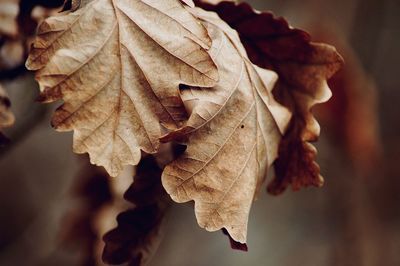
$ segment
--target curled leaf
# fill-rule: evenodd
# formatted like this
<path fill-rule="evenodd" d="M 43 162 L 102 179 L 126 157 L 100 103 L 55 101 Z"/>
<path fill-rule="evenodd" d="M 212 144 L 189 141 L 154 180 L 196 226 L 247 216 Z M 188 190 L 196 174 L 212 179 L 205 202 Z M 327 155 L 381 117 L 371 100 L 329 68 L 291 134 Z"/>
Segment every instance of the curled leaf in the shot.
<path fill-rule="evenodd" d="M 306 32 L 291 28 L 283 18 L 275 18 L 272 13 L 255 11 L 251 6 L 245 3 L 238 4 L 230 2 L 223 2 L 216 5 L 208 4 L 197 0 L 197 4 L 206 9 L 217 12 L 221 18 L 237 31 L 251 61 L 258 66 L 275 71 L 280 76 L 273 92 L 278 101 L 290 109 L 293 115 L 290 125 L 283 138 L 279 148 L 279 157 L 275 163 L 276 175 L 268 188 L 269 193 L 278 194 L 282 192 L 290 185 L 296 190 L 304 186 L 321 186 L 323 182 L 319 168 L 315 161 L 316 150 L 309 142 L 316 141 L 320 133 L 320 129 L 310 110 L 316 104 L 327 101 L 330 97 L 331 93 L 326 81 L 339 69 L 343 62 L 341 57 L 332 46 L 311 42 L 311 38 Z"/>
<path fill-rule="evenodd" d="M 220 71 L 220 82 L 212 88 L 184 87 L 181 91 L 183 102 L 190 116 L 185 125 L 164 137 L 164 139 L 178 139 L 188 134 L 187 150 L 180 157 L 165 168 L 162 177 L 163 185 L 174 201 L 183 203 L 194 199 L 196 217 L 200 226 L 210 231 L 214 231 L 225 228 L 235 242 L 246 243 L 248 215 L 257 190 L 264 180 L 268 168 L 277 156 L 279 141 L 291 114 L 273 99 L 271 91 L 277 77 L 275 73 L 256 67 L 249 61 L 236 33 L 215 14 L 196 9 L 194 13 L 200 18 L 208 30 L 213 42 L 210 52 Z"/>
<path fill-rule="evenodd" d="M 93 0 L 73 13 L 69 12 L 47 19 L 40 27 L 27 62 L 27 67 L 32 70 L 36 70 L 36 78 L 40 85 L 41 92 L 40 101 L 51 102 L 61 99 L 65 102 L 56 112 L 52 121 L 53 126 L 60 131 L 74 130 L 74 151 L 78 153 L 88 152 L 92 163 L 104 166 L 110 175 L 117 176 L 124 165 L 135 165 L 139 162 L 142 150 L 148 153 L 156 153 L 159 147 L 159 138 L 164 130 L 160 123 L 167 128 L 177 128 L 186 118 L 186 113 L 182 106 L 178 89 L 180 84 L 204 87 L 213 86 L 218 79 L 218 73 L 215 65 L 207 52 L 211 42 L 205 29 L 178 0 L 157 1 L 153 0 L 130 1 L 126 0 Z"/>

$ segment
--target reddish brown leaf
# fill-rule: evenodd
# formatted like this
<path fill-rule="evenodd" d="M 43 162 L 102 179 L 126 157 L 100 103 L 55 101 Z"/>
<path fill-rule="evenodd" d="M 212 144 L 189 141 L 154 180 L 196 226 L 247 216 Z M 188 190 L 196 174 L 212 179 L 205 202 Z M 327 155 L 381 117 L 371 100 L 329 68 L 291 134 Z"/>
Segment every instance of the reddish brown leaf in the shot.
<path fill-rule="evenodd" d="M 203 89 L 194 87 L 183 88 L 181 96 L 190 116 L 188 120 L 181 128 L 169 134 L 174 138 L 188 135 L 187 149 L 183 155 L 165 167 L 162 178 L 163 185 L 174 201 L 181 203 L 193 200 L 195 204 L 195 213 L 199 225 L 209 231 L 214 231 L 225 228 L 234 240 L 246 244 L 248 217 L 253 200 L 268 171 L 278 154 L 278 144 L 290 118 L 290 114 L 287 109 L 275 102 L 271 92 L 277 77 L 274 72 L 256 67 L 249 61 L 236 32 L 232 29 L 214 13 L 197 9 L 192 11 L 206 27 L 212 40 L 211 55 L 218 67 L 220 75 L 220 82 L 212 88 Z"/>
<path fill-rule="evenodd" d="M 344 42 L 335 32 L 331 32 L 315 24 L 313 32 L 319 39 L 328 41 L 334 44 L 341 52 L 346 59 L 346 64 L 333 78 L 329 80 L 329 84 L 335 96 L 328 103 L 317 107 L 316 112 L 323 126 L 327 131 L 332 139 L 343 148 L 352 161 L 357 172 L 364 175 L 372 172 L 379 167 L 379 163 L 382 159 L 382 145 L 379 130 L 378 108 L 377 103 L 378 90 L 374 81 L 365 70 L 358 58 L 355 52 L 348 43 Z"/>
<path fill-rule="evenodd" d="M 82 174 L 78 175 L 75 183 L 73 187 L 73 197 L 78 200 L 78 206 L 68 213 L 62 227 L 61 238 L 64 245 L 74 247 L 80 251 L 80 264 L 85 266 L 96 265 L 96 255 L 95 248 L 100 238 L 98 230 L 95 226 L 95 222 L 102 208 L 112 201 L 112 195 L 109 181 L 109 177 L 103 170 L 91 165 L 88 160 L 85 167 L 82 171 Z"/>
<path fill-rule="evenodd" d="M 277 18 L 270 12 L 256 12 L 247 3 L 237 4 L 230 2 L 224 2 L 214 5 L 198 1 L 197 4 L 206 9 L 217 12 L 222 19 L 239 32 L 241 40 L 245 47 L 251 61 L 261 67 L 276 71 L 280 77 L 273 92 L 278 101 L 289 108 L 294 114 L 289 128 L 282 140 L 279 150 L 279 157 L 275 163 L 276 171 L 276 176 L 267 189 L 270 193 L 277 194 L 283 192 L 290 183 L 295 190 L 307 185 L 320 186 L 324 183 L 318 167 L 315 161 L 316 151 L 308 142 L 317 140 L 320 129 L 310 110 L 314 105 L 328 100 L 331 94 L 326 82 L 341 66 L 343 60 L 332 46 L 311 42 L 311 37 L 304 31 L 291 28 L 283 18 Z"/>

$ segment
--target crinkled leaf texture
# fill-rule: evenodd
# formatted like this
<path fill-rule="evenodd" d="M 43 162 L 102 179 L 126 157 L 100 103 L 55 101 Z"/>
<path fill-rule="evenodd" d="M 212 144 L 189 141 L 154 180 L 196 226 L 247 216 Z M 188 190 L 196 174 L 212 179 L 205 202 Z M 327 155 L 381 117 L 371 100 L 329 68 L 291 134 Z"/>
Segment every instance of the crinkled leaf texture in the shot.
<path fill-rule="evenodd" d="M 279 143 L 291 114 L 273 99 L 271 91 L 277 77 L 275 73 L 256 67 L 249 61 L 236 33 L 214 13 L 197 9 L 192 11 L 199 17 L 207 28 L 213 42 L 210 52 L 218 67 L 220 75 L 220 82 L 212 88 L 185 87 L 181 89 L 182 100 L 190 116 L 185 125 L 163 137 L 163 140 L 178 139 L 188 134 L 187 149 L 180 157 L 165 168 L 162 178 L 163 186 L 175 201 L 183 203 L 194 199 L 196 217 L 200 226 L 210 231 L 214 231 L 225 228 L 234 241 L 246 243 L 247 226 L 249 211 L 258 188 L 264 179 L 268 168 L 277 157 Z"/>
<path fill-rule="evenodd" d="M 188 12 L 179 0 L 142 0 L 138 1 L 120 0 L 92 0 L 74 12 L 65 12 L 57 16 L 49 18 L 40 26 L 27 63 L 28 68 L 36 71 L 36 78 L 40 85 L 41 92 L 40 99 L 45 102 L 51 102 L 61 99 L 65 102 L 55 113 L 52 120 L 53 126 L 60 131 L 74 130 L 74 151 L 78 153 L 88 152 L 92 163 L 105 167 L 111 176 L 116 176 L 121 172 L 123 165 L 135 165 L 139 162 L 142 150 L 148 153 L 157 153 L 159 146 L 159 138 L 166 128 L 177 128 L 187 117 L 179 96 L 179 84 L 202 87 L 213 86 L 219 78 L 217 68 L 207 52 L 211 42 L 205 28 Z"/>
<path fill-rule="evenodd" d="M 341 66 L 342 59 L 331 46 L 312 43 L 305 32 L 291 29 L 283 19 L 276 19 L 269 13 L 256 12 L 247 4 L 222 3 L 217 5 L 202 5 L 207 9 L 217 11 L 223 20 L 214 13 L 194 8 L 191 0 L 136 0 L 94 0 L 82 2 L 76 12 L 69 11 L 48 19 L 41 25 L 27 64 L 28 68 L 36 71 L 36 77 L 40 85 L 42 101 L 50 102 L 62 99 L 64 103 L 55 113 L 52 123 L 59 131 L 74 130 L 74 150 L 79 153 L 88 152 L 92 163 L 103 166 L 113 176 L 118 175 L 125 164 L 137 165 L 142 153 L 158 153 L 162 142 L 185 142 L 188 149 L 175 160 L 166 166 L 162 174 L 162 185 L 175 202 L 194 201 L 196 218 L 200 226 L 210 231 L 222 230 L 230 235 L 232 246 L 245 249 L 249 211 L 253 201 L 264 181 L 270 167 L 275 163 L 276 177 L 269 187 L 271 193 L 281 193 L 290 183 L 296 189 L 303 185 L 321 185 L 322 181 L 315 160 L 316 151 L 309 143 L 319 136 L 319 127 L 310 111 L 313 105 L 327 100 L 331 95 L 325 81 Z M 147 248 L 152 246 L 165 210 L 161 185 L 158 197 L 149 191 L 150 201 L 145 201 L 141 189 L 133 189 L 138 195 L 133 201 L 137 207 L 119 215 L 117 228 L 105 236 L 106 247 L 103 256 L 105 262 L 139 264 L 147 255 Z M 145 172 L 157 169 L 148 165 L 142 170 L 147 177 L 154 174 Z M 141 177 L 132 185 L 141 187 Z"/>
<path fill-rule="evenodd" d="M 222 2 L 216 5 L 209 4 L 202 1 L 197 1 L 198 5 L 208 10 L 214 11 L 233 28 L 238 31 L 241 40 L 252 62 L 261 67 L 277 72 L 279 79 L 273 92 L 279 102 L 288 107 L 293 114 L 289 127 L 283 138 L 279 148 L 279 156 L 275 163 L 276 178 L 269 184 L 268 191 L 274 194 L 281 194 L 290 183 L 295 190 L 308 185 L 321 186 L 323 182 L 319 167 L 315 161 L 316 149 L 308 142 L 317 140 L 321 129 L 310 111 L 315 104 L 327 101 L 332 95 L 326 81 L 341 67 L 343 60 L 334 47 L 324 44 L 311 42 L 309 34 L 301 30 L 291 28 L 283 18 L 275 18 L 272 13 L 255 11 L 251 6 L 245 3 L 238 4 L 231 2 Z"/>

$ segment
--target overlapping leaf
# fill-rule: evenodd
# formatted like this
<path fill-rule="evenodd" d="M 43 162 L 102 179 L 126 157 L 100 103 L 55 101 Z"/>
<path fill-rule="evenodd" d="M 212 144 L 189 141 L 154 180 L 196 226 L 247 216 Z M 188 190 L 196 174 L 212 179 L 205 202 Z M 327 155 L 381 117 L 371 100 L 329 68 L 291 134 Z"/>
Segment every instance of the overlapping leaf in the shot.
<path fill-rule="evenodd" d="M 199 225 L 210 231 L 226 228 L 233 240 L 242 243 L 246 242 L 248 215 L 257 189 L 264 179 L 268 168 L 277 156 L 279 142 L 291 114 L 287 110 L 275 102 L 270 92 L 277 77 L 273 72 L 261 69 L 250 63 L 236 33 L 215 14 L 198 9 L 192 11 L 203 21 L 213 41 L 210 52 L 218 67 L 221 81 L 213 88 L 184 87 L 181 91 L 182 98 L 190 117 L 183 127 L 165 136 L 163 140 L 178 139 L 189 133 L 187 149 L 183 155 L 165 168 L 162 179 L 164 187 L 175 201 L 180 202 L 195 201 L 195 211 Z"/>
<path fill-rule="evenodd" d="M 205 29 L 182 5 L 178 0 L 157 1 L 153 0 L 130 1 L 126 0 L 93 0 L 74 12 L 69 12 L 47 19 L 40 27 L 26 66 L 32 70 L 37 70 L 36 76 L 41 88 L 41 100 L 47 102 L 63 99 L 65 103 L 55 113 L 52 123 L 59 131 L 74 130 L 74 151 L 78 153 L 88 152 L 92 163 L 103 166 L 113 176 L 118 175 L 124 165 L 130 164 L 135 165 L 140 161 L 140 150 L 150 153 L 158 152 L 159 138 L 163 131 L 161 124 L 168 128 L 177 128 L 187 118 L 178 93 L 179 84 L 204 87 L 213 86 L 218 79 L 217 69 L 207 52 L 211 42 Z"/>
<path fill-rule="evenodd" d="M 255 11 L 246 3 L 238 4 L 230 2 L 223 2 L 216 5 L 208 4 L 202 1 L 196 1 L 198 5 L 208 10 L 214 11 L 233 28 L 238 31 L 241 40 L 252 62 L 259 66 L 276 71 L 279 77 L 274 93 L 278 101 L 289 108 L 294 113 L 289 128 L 280 144 L 279 157 L 275 164 L 276 176 L 269 186 L 269 192 L 276 194 L 283 192 L 290 183 L 294 189 L 310 185 L 321 186 L 323 182 L 319 168 L 315 161 L 316 150 L 309 142 L 318 139 L 320 129 L 310 110 L 315 104 L 327 101 L 331 94 L 326 82 L 340 67 L 342 63 L 342 59 L 335 49 L 328 45 L 311 42 L 311 38 L 306 32 L 291 28 L 283 18 L 275 18 L 272 13 Z"/>
<path fill-rule="evenodd" d="M 169 205 L 170 200 L 161 184 L 161 171 L 153 157 L 147 157 L 142 160 L 138 167 L 135 181 L 125 194 L 126 199 L 136 206 L 132 209 L 128 210 L 118 215 L 118 226 L 109 232 L 104 236 L 105 246 L 103 254 L 103 259 L 106 263 L 117 264 L 128 263 L 133 266 L 145 265 L 149 260 L 157 248 L 160 241 L 161 227 L 166 210 Z"/>
<path fill-rule="evenodd" d="M 87 266 L 97 265 L 96 250 L 96 245 L 101 239 L 100 233 L 96 227 L 97 220 L 103 208 L 112 202 L 112 193 L 109 180 L 109 176 L 104 171 L 97 167 L 90 164 L 87 159 L 87 163 L 83 169 L 82 174 L 78 175 L 73 187 L 73 196 L 78 202 L 77 206 L 67 213 L 61 228 L 61 236 L 63 247 L 76 247 L 80 252 L 80 265 Z"/>

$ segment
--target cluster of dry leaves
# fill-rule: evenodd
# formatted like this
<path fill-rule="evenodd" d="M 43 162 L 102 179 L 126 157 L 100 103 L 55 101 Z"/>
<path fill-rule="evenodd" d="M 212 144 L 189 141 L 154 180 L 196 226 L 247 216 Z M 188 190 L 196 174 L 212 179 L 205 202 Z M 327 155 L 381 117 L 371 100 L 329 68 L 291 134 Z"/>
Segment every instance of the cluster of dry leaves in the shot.
<path fill-rule="evenodd" d="M 332 46 L 311 42 L 310 36 L 303 31 L 291 28 L 286 21 L 267 12 L 257 12 L 246 3 L 238 4 L 233 2 L 177 0 L 72 0 L 65 3 L 63 11 L 46 19 L 38 28 L 26 65 L 28 69 L 36 71 L 36 78 L 40 86 L 40 102 L 64 101 L 53 116 L 52 125 L 59 131 L 74 131 L 73 149 L 77 153 L 88 153 L 92 164 L 103 166 L 110 176 L 118 176 L 126 165 L 138 165 L 133 184 L 124 195 L 135 207 L 118 215 L 118 227 L 105 235 L 104 261 L 114 264 L 129 262 L 134 266 L 144 263 L 157 245 L 157 236 L 171 197 L 174 202 L 194 201 L 195 214 L 199 225 L 209 231 L 223 230 L 230 237 L 233 248 L 245 249 L 248 218 L 252 203 L 265 182 L 267 174 L 273 167 L 276 175 L 267 187 L 271 194 L 280 194 L 290 185 L 296 190 L 304 186 L 322 186 L 323 180 L 315 161 L 316 149 L 309 143 L 318 139 L 320 128 L 311 112 L 313 106 L 328 100 L 331 94 L 326 81 L 342 66 L 342 59 Z M 0 128 L 12 124 L 12 115 L 8 114 L 9 101 L 0 93 Z M 107 199 L 91 203 L 83 220 L 95 219 L 94 213 Z M 18 12 L 10 18 L 10 25 L 14 24 Z M 23 40 L 27 39 L 33 34 L 23 34 Z"/>

